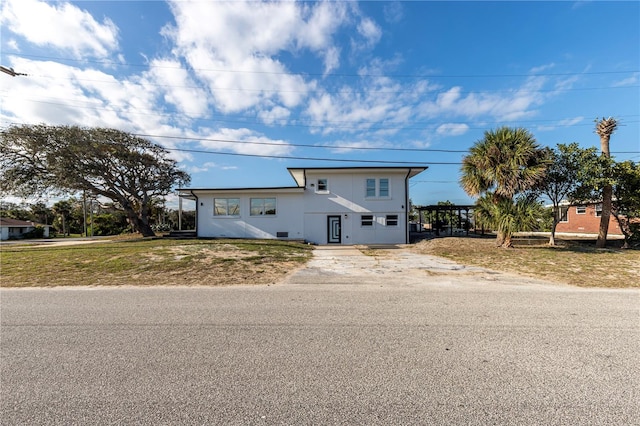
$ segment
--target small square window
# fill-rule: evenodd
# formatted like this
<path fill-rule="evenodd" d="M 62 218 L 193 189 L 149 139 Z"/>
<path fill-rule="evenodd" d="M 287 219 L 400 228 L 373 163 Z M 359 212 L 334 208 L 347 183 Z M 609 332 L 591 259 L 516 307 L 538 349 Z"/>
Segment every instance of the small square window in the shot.
<path fill-rule="evenodd" d="M 372 227 L 373 225 L 373 215 L 362 215 L 361 218 L 361 226 L 366 227 Z"/>
<path fill-rule="evenodd" d="M 398 226 L 398 215 L 387 215 L 386 218 L 386 226 Z"/>
<path fill-rule="evenodd" d="M 582 205 L 580 206 L 576 206 L 576 214 L 586 214 L 586 206 Z"/>
<path fill-rule="evenodd" d="M 317 180 L 317 187 L 316 191 L 319 192 L 327 192 L 328 190 L 328 180 L 324 178 Z"/>

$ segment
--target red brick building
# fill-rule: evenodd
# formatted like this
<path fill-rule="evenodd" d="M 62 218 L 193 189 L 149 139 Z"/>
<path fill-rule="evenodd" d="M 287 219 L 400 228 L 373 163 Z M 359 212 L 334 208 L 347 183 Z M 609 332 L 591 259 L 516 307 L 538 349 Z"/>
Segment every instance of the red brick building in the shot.
<path fill-rule="evenodd" d="M 600 221 L 602 210 L 602 204 L 589 204 L 585 205 L 565 205 L 560 207 L 561 213 L 561 219 L 556 228 L 556 232 L 563 233 L 574 233 L 597 234 L 599 230 Z M 612 214 L 609 224 L 608 234 L 613 235 L 623 235 L 617 222 Z"/>

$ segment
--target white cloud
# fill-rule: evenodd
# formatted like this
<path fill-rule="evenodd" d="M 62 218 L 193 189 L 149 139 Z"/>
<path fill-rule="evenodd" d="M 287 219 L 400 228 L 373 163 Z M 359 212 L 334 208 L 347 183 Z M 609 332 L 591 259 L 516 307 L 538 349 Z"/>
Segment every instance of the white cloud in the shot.
<path fill-rule="evenodd" d="M 401 21 L 404 15 L 404 9 L 401 2 L 397 1 L 391 1 L 393 2 L 386 3 L 383 10 L 384 14 L 385 20 L 390 23 L 397 23 Z"/>
<path fill-rule="evenodd" d="M 89 56 L 100 57 L 107 57 L 118 48 L 118 30 L 116 26 L 110 19 L 106 18 L 101 23 L 97 21 L 86 11 L 66 2 L 50 4 L 44 1 L 30 0 L 5 0 L 3 4 L 0 19 L 1 24 L 14 33 L 23 37 L 29 42 L 39 46 L 47 46 L 72 52 L 78 58 Z"/>
<path fill-rule="evenodd" d="M 634 73 L 633 75 L 627 78 L 617 81 L 612 84 L 612 87 L 621 87 L 634 85 L 638 84 L 640 75 L 640 73 Z"/>
<path fill-rule="evenodd" d="M 271 139 L 255 131 L 246 128 L 232 129 L 228 128 L 218 129 L 200 128 L 197 132 L 187 131 L 186 140 L 190 137 L 197 141 L 204 148 L 208 150 L 229 152 L 254 155 L 271 155 L 276 156 L 289 154 L 293 147 L 285 141 L 278 139 L 277 140 Z"/>
<path fill-rule="evenodd" d="M 150 70 L 147 74 L 150 80 L 154 81 L 158 86 L 160 91 L 164 91 L 164 98 L 167 103 L 175 105 L 179 112 L 183 113 L 191 117 L 200 117 L 205 115 L 207 111 L 207 93 L 196 85 L 196 84 L 189 76 L 187 72 L 178 61 L 170 59 L 158 59 L 151 61 Z"/>
<path fill-rule="evenodd" d="M 382 33 L 380 27 L 372 20 L 368 18 L 364 18 L 359 24 L 357 28 L 358 32 L 364 38 L 366 47 L 370 48 L 377 44 L 381 37 Z"/>
<path fill-rule="evenodd" d="M 469 127 L 467 124 L 461 123 L 447 123 L 440 125 L 436 130 L 437 135 L 450 136 L 459 136 L 464 134 L 468 131 Z"/>
<path fill-rule="evenodd" d="M 300 105 L 307 95 L 311 82 L 306 82 L 304 78 L 291 72 L 279 58 L 282 53 L 309 49 L 323 61 L 326 73 L 338 66 L 340 50 L 334 45 L 333 38 L 338 28 L 346 23 L 348 7 L 342 3 L 324 2 L 316 4 L 287 2 L 192 2 L 172 1 L 170 5 L 177 25 L 164 27 L 163 33 L 176 44 L 174 54 L 185 58 L 198 80 L 205 83 L 210 93 L 213 106 L 226 114 L 254 108 L 274 111 L 274 104 L 284 108 L 292 108 Z M 265 112 L 264 117 L 269 120 L 273 116 Z"/>
<path fill-rule="evenodd" d="M 472 92 L 463 95 L 462 87 L 456 86 L 438 94 L 437 99 L 426 101 L 419 105 L 419 115 L 423 117 L 432 118 L 443 115 L 476 118 L 487 115 L 500 120 L 509 121 L 531 116 L 535 114 L 535 107 L 539 106 L 545 101 L 545 96 L 539 91 L 544 85 L 547 80 L 543 77 L 529 77 L 521 87 L 509 92 L 499 93 Z"/>
<path fill-rule="evenodd" d="M 530 71 L 531 74 L 538 74 L 551 69 L 555 67 L 555 64 L 553 63 L 549 63 L 551 64 L 547 64 L 531 68 Z"/>
<path fill-rule="evenodd" d="M 290 117 L 291 113 L 288 109 L 279 106 L 275 106 L 270 110 L 262 110 L 258 115 L 264 123 L 269 125 L 278 123 L 281 124 L 286 124 L 287 119 Z"/>
<path fill-rule="evenodd" d="M 555 130 L 559 127 L 570 127 L 580 123 L 584 120 L 584 116 L 579 116 L 572 118 L 564 119 L 559 121 L 555 124 L 547 125 L 540 125 L 535 128 L 539 131 L 551 131 Z"/>

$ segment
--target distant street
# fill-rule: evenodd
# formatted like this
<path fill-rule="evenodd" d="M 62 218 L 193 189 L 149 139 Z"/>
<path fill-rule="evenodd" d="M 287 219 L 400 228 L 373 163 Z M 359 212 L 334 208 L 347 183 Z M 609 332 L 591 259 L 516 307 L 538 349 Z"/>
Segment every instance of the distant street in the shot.
<path fill-rule="evenodd" d="M 271 286 L 211 288 L 155 288 L 1 289 L 1 421 L 2 425 L 47 424 L 443 424 L 546 424 L 561 425 L 600 424 L 623 425 L 640 424 L 640 292 L 631 290 L 592 290 L 553 285 L 470 269 L 461 272 L 454 264 L 418 264 L 415 257 L 394 260 L 397 270 L 382 261 L 348 252 L 325 252 L 282 284 Z M 414 269 L 401 268 L 408 261 Z"/>

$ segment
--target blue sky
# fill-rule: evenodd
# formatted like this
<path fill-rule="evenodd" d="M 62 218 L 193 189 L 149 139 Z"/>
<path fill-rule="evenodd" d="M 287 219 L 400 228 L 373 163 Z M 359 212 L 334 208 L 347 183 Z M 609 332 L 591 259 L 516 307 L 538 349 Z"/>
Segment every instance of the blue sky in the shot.
<path fill-rule="evenodd" d="M 66 2 L 27 0 L 3 0 L 0 13 L 0 64 L 28 74 L 27 78 L 0 74 L 0 125 L 44 123 L 112 127 L 146 136 L 167 148 L 192 177 L 191 187 L 242 187 L 294 185 L 286 167 L 428 165 L 430 169 L 410 181 L 413 204 L 425 205 L 447 200 L 462 204 L 474 202 L 458 186 L 460 162 L 465 152 L 488 130 L 504 125 L 528 128 L 543 147 L 577 141 L 582 147 L 599 146 L 593 119 L 613 115 L 622 123 L 610 144 L 616 159 L 640 161 L 640 2 L 336 2 L 92 1 Z"/>

